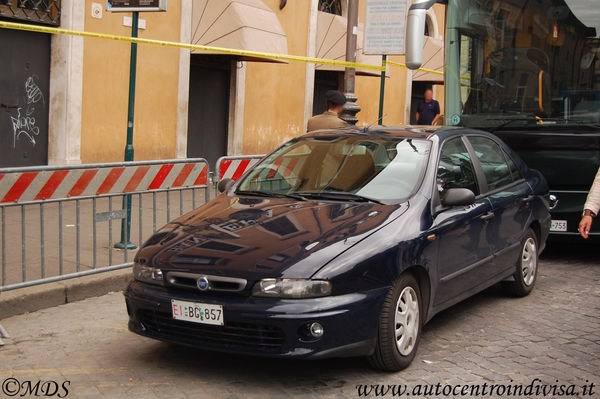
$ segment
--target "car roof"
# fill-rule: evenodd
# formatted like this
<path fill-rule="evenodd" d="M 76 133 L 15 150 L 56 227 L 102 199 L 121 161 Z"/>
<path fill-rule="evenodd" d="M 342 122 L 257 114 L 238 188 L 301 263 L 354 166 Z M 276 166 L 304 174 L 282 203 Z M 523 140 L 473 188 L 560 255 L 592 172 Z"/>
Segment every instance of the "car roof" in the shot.
<path fill-rule="evenodd" d="M 378 137 L 393 137 L 404 138 L 431 139 L 436 136 L 441 142 L 449 137 L 467 134 L 475 134 L 484 135 L 498 141 L 497 137 L 487 132 L 460 127 L 436 126 L 414 126 L 407 125 L 403 126 L 395 126 L 391 127 L 385 126 L 360 127 L 354 126 L 338 129 L 326 129 L 314 131 L 306 134 L 303 137 L 349 136 Z"/>
<path fill-rule="evenodd" d="M 302 137 L 305 137 L 345 136 L 343 135 L 353 136 L 357 135 L 362 136 L 368 136 L 375 137 L 379 136 L 404 138 L 413 138 L 428 139 L 435 135 L 439 135 L 445 130 L 458 130 L 455 128 L 440 127 L 430 126 L 426 127 L 420 126 L 396 126 L 394 127 L 382 126 L 362 127 L 354 126 L 337 129 L 327 129 L 317 130 L 306 134 Z"/>

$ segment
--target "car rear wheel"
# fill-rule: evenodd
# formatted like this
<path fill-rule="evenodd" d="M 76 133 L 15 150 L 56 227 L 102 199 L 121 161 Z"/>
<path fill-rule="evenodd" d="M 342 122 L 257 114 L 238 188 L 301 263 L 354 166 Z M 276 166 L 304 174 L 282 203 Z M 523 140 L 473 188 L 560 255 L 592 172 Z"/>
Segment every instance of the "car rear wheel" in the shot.
<path fill-rule="evenodd" d="M 395 283 L 386 296 L 379 321 L 379 328 L 377 341 L 374 353 L 369 358 L 370 364 L 375 368 L 386 371 L 399 371 L 410 365 L 416 353 L 420 338 L 422 320 L 421 313 L 421 297 L 418 283 L 411 274 L 403 274 Z"/>
<path fill-rule="evenodd" d="M 536 282 L 538 269 L 538 250 L 537 237 L 533 230 L 529 229 L 521 245 L 520 259 L 517 262 L 516 270 L 513 276 L 514 281 L 504 282 L 504 286 L 507 292 L 512 295 L 522 297 L 528 295 L 532 290 Z"/>

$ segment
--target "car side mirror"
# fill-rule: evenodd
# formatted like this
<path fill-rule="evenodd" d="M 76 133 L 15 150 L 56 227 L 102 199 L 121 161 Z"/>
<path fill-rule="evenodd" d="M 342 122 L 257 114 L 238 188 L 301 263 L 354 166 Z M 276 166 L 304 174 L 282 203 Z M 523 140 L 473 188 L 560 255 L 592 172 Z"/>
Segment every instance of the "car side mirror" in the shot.
<path fill-rule="evenodd" d="M 229 178 L 225 178 L 225 179 L 220 180 L 217 186 L 218 191 L 221 193 L 227 191 L 235 182 L 234 180 Z"/>
<path fill-rule="evenodd" d="M 423 49 L 425 37 L 425 29 L 427 10 L 435 4 L 436 0 L 414 0 L 408 11 L 407 20 L 405 41 L 406 52 L 405 56 L 406 64 L 409 69 L 417 69 L 422 66 L 423 58 Z"/>
<path fill-rule="evenodd" d="M 472 205 L 475 201 L 475 194 L 471 190 L 464 188 L 452 188 L 448 189 L 441 201 L 443 206 L 447 207 L 462 206 Z"/>

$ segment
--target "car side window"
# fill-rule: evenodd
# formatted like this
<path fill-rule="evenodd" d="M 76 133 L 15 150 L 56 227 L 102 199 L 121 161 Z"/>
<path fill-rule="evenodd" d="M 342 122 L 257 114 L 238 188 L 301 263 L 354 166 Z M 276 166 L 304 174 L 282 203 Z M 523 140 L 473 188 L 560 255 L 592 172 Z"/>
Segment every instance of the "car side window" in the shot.
<path fill-rule="evenodd" d="M 509 184 L 513 182 L 511 171 L 503 151 L 499 145 L 489 138 L 478 136 L 473 136 L 468 138 L 473 148 L 483 170 L 488 186 L 489 191 L 493 191 Z"/>
<path fill-rule="evenodd" d="M 438 166 L 437 181 L 440 198 L 443 198 L 447 190 L 453 188 L 466 188 L 472 191 L 476 196 L 480 194 L 478 186 L 475 172 L 471 157 L 461 138 L 455 138 L 448 141 L 443 145 Z"/>
<path fill-rule="evenodd" d="M 513 181 L 515 181 L 519 180 L 523 178 L 521 171 L 511 157 L 505 151 L 504 154 L 508 163 L 511 173 Z"/>

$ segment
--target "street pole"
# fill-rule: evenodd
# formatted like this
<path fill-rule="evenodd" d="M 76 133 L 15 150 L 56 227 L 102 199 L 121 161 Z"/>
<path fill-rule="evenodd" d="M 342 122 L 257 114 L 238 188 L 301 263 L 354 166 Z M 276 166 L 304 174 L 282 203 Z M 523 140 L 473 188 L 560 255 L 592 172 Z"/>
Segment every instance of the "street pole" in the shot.
<path fill-rule="evenodd" d="M 134 155 L 133 139 L 134 117 L 135 95 L 137 60 L 137 42 L 131 42 L 130 59 L 129 91 L 128 110 L 127 133 L 127 139 L 124 158 L 125 162 L 134 161 Z M 114 245 L 115 248 L 128 250 L 137 248 L 137 246 L 130 241 L 131 221 L 131 207 L 132 199 L 130 194 L 123 197 L 123 207 L 126 211 L 125 219 L 122 219 L 121 226 L 121 238 L 119 242 Z M 138 25 L 139 13 L 135 10 L 132 14 L 132 29 L 131 34 L 132 38 L 138 38 Z"/>
<path fill-rule="evenodd" d="M 352 125 L 356 124 L 358 120 L 356 114 L 361 110 L 360 106 L 356 103 L 357 97 L 355 93 L 355 80 L 356 70 L 353 68 L 346 68 L 344 76 L 344 93 L 347 100 L 340 118 Z M 357 40 L 358 18 L 358 0 L 348 0 L 347 36 L 346 39 L 346 56 L 345 60 L 348 62 L 356 62 Z"/>
<path fill-rule="evenodd" d="M 384 102 L 385 84 L 387 64 L 386 65 L 387 59 L 387 55 L 383 53 L 382 58 L 382 67 L 384 68 L 381 73 L 380 92 L 379 106 L 378 125 L 383 125 L 383 118 Z"/>

